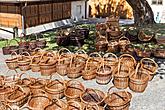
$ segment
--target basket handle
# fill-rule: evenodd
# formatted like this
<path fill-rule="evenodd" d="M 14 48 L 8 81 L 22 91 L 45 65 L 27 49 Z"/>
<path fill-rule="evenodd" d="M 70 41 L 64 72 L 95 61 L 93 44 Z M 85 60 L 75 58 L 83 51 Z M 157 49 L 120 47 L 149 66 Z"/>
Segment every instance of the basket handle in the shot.
<path fill-rule="evenodd" d="M 92 57 L 92 55 L 99 55 L 97 56 L 101 58 L 101 55 L 97 52 L 92 52 L 94 53 L 90 53 L 89 56 L 90 57 Z"/>
<path fill-rule="evenodd" d="M 58 79 L 54 79 L 60 83 L 63 83 L 65 86 L 64 78 L 60 75 L 57 73 L 56 74 L 62 81 L 62 82 Z M 53 76 L 56 76 L 53 74 L 50 75 L 50 81 L 49 79 L 50 83 L 53 79 Z"/>
<path fill-rule="evenodd" d="M 103 58 L 108 58 L 109 54 L 110 55 L 114 56 L 117 61 L 118 59 L 118 57 L 113 53 L 109 53 L 111 52 L 104 54 Z"/>
<path fill-rule="evenodd" d="M 117 96 L 123 100 L 124 101 L 125 101 L 124 97 L 123 97 L 118 94 L 114 92 L 110 93 L 110 90 L 113 88 L 115 88 L 115 86 L 113 86 L 108 89 L 108 94 L 113 94 Z M 125 95 L 129 96 L 128 92 L 124 90 L 123 91 L 127 94 Z M 130 98 L 129 99 L 130 101 Z"/>
<path fill-rule="evenodd" d="M 70 50 L 66 48 L 61 48 L 58 52 L 58 56 L 61 54 L 59 53 L 65 50 L 69 52 L 69 54 L 71 54 Z"/>
<path fill-rule="evenodd" d="M 130 42 L 128 38 L 124 36 L 120 38 L 119 41 L 119 42 L 124 39 L 128 41 L 129 42 Z"/>
<path fill-rule="evenodd" d="M 131 59 L 135 62 L 133 63 L 136 64 L 136 60 L 135 59 L 132 55 L 128 54 L 123 54 L 118 58 L 121 59 L 123 58 L 121 57 L 128 57 L 133 58 Z"/>
<path fill-rule="evenodd" d="M 62 108 L 62 106 L 59 106 L 62 104 L 61 103 L 60 99 L 56 98 L 54 99 L 52 99 L 52 103 L 56 104 L 58 107 Z M 56 103 L 59 102 L 60 103 L 60 105 L 58 104 Z"/>
<path fill-rule="evenodd" d="M 26 55 L 30 57 L 31 55 L 26 51 L 24 52 L 23 52 L 19 55 Z"/>
<path fill-rule="evenodd" d="M 72 101 L 68 101 L 68 105 L 80 110 L 83 110 L 82 107 L 77 101 L 71 100 Z M 80 107 L 76 107 L 73 105 L 69 105 L 69 103 L 75 103 Z"/>
<path fill-rule="evenodd" d="M 30 75 L 24 72 L 21 74 L 20 75 L 20 79 L 21 79 L 23 75 L 26 75 L 28 79 L 31 79 Z"/>
<path fill-rule="evenodd" d="M 143 63 L 144 60 L 148 60 L 152 62 L 155 66 L 156 70 L 155 68 L 154 74 L 155 73 L 158 67 L 158 65 L 153 59 L 147 58 L 142 58 L 140 61 L 140 62 L 142 69 L 144 64 Z"/>
<path fill-rule="evenodd" d="M 97 102 L 99 100 L 94 99 L 96 98 L 94 97 L 89 93 L 87 92 L 90 91 L 91 91 L 95 93 L 98 97 L 100 100 L 100 97 L 98 93 L 97 93 L 95 89 L 87 88 L 85 92 L 88 94 L 89 94 L 89 96 Z"/>
<path fill-rule="evenodd" d="M 18 55 L 14 50 L 11 54 L 12 59 L 15 54 L 16 58 L 18 58 Z"/>
<path fill-rule="evenodd" d="M 18 76 L 19 76 L 19 80 L 20 78 L 20 76 L 16 70 L 14 76 L 13 74 L 13 79 L 11 80 L 15 80 L 15 77 Z M 8 74 L 8 72 L 12 71 L 9 69 L 8 68 L 7 72 L 4 73 Z M 4 83 L 6 83 L 5 78 L 4 79 Z M 7 75 L 7 77 L 8 77 L 8 76 Z"/>
<path fill-rule="evenodd" d="M 32 56 L 31 60 L 30 65 L 33 64 L 33 59 L 37 57 L 38 56 Z M 41 62 L 39 61 L 36 63 L 39 64 Z M 40 57 L 41 59 L 41 56 Z"/>
<path fill-rule="evenodd" d="M 16 41 L 17 45 L 18 44 L 20 43 L 15 39 L 11 39 L 9 42 L 9 46 L 11 43 L 11 41 Z"/>
<path fill-rule="evenodd" d="M 78 54 L 82 52 L 82 53 L 87 54 L 85 51 L 86 50 L 80 49 L 78 50 L 77 50 L 75 54 Z"/>
<path fill-rule="evenodd" d="M 48 55 L 52 55 L 53 58 L 54 56 L 54 54 L 53 53 L 49 51 L 50 52 L 46 51 L 48 52 L 43 52 L 42 56 L 41 54 L 40 60 L 40 62 L 45 54 Z"/>

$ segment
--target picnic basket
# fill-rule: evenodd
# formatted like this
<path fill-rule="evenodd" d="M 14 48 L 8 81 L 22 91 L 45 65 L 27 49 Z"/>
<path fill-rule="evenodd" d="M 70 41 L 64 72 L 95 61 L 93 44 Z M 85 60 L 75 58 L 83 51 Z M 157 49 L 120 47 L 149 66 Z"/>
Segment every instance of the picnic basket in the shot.
<path fill-rule="evenodd" d="M 61 76 L 57 74 L 60 79 L 61 80 L 57 79 L 53 79 L 53 76 L 57 76 L 55 75 L 51 75 L 50 77 L 50 81 L 49 79 L 45 87 L 45 91 L 47 95 L 50 99 L 54 99 L 58 98 L 59 99 L 64 97 L 64 93 L 65 85 L 63 77 L 61 77 Z"/>
<path fill-rule="evenodd" d="M 148 58 L 144 58 L 140 60 L 141 68 L 142 70 L 149 74 L 149 80 L 151 81 L 156 73 L 156 72 L 158 68 L 158 64 L 152 59 Z"/>
<path fill-rule="evenodd" d="M 132 94 L 131 93 L 124 90 L 119 91 L 115 91 L 111 92 L 111 89 L 114 87 L 111 87 L 108 91 L 108 95 L 105 100 L 106 106 L 105 108 L 109 110 L 129 110 L 130 103 L 132 98 Z"/>
<path fill-rule="evenodd" d="M 130 75 L 129 87 L 132 91 L 137 92 L 144 92 L 144 91 L 148 84 L 149 78 L 149 74 L 148 74 L 144 71 L 141 69 L 139 69 L 140 65 L 140 63 L 138 63 L 136 68 L 135 73 L 134 71 L 132 75 Z"/>
<path fill-rule="evenodd" d="M 66 84 L 66 89 L 64 91 L 64 95 L 65 95 L 67 100 L 69 101 L 72 100 L 76 101 L 80 101 L 80 97 L 81 93 L 83 93 L 85 90 L 85 88 L 82 84 L 82 83 L 76 80 L 69 80 Z"/>

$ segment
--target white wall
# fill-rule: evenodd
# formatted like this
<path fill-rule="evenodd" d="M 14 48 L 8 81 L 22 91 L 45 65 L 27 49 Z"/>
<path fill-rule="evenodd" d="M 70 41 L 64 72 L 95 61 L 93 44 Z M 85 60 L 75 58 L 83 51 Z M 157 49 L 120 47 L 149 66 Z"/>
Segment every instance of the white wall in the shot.
<path fill-rule="evenodd" d="M 151 7 L 153 11 L 155 20 L 157 23 L 165 23 L 165 0 L 161 0 L 163 1 L 163 5 L 158 5 L 152 4 L 152 0 L 147 0 Z M 159 12 L 159 16 L 158 14 Z M 164 14 L 163 15 L 163 13 L 164 13 Z"/>
<path fill-rule="evenodd" d="M 78 19 L 82 19 L 82 17 L 85 18 L 85 1 L 74 1 L 71 3 L 71 17 L 72 17 L 72 19 L 76 19 L 77 21 Z M 81 9 L 80 9 L 81 8 Z M 81 10 L 81 11 L 80 11 Z"/>

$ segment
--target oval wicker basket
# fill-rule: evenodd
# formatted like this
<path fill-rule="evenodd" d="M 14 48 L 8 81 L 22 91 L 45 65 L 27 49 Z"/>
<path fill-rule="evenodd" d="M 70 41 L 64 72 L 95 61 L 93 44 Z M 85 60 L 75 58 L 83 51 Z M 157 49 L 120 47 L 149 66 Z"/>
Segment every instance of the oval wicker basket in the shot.
<path fill-rule="evenodd" d="M 82 83 L 76 80 L 71 80 L 67 82 L 66 85 L 66 89 L 64 91 L 64 95 L 65 95 L 67 100 L 69 101 L 70 100 L 80 101 L 80 96 L 85 90 L 85 88 L 82 84 Z"/>
<path fill-rule="evenodd" d="M 138 35 L 138 39 L 142 42 L 147 42 L 151 41 L 154 36 L 154 33 L 151 35 L 144 34 L 146 33 L 144 31 L 146 30 L 140 30 Z"/>
<path fill-rule="evenodd" d="M 24 52 L 20 54 L 22 56 L 18 58 L 18 66 L 21 71 L 26 71 L 30 70 L 30 66 L 31 58 L 30 54 L 28 52 Z M 25 54 L 29 56 L 27 56 L 23 55 Z"/>
<path fill-rule="evenodd" d="M 98 69 L 96 73 L 97 73 L 96 76 L 96 82 L 99 84 L 103 84 L 104 85 L 109 83 L 112 77 L 111 78 L 112 72 L 111 67 L 105 64 L 107 63 L 104 62 L 104 60 Z"/>
<path fill-rule="evenodd" d="M 144 91 L 148 84 L 149 78 L 149 74 L 148 74 L 144 71 L 139 69 L 140 64 L 138 62 L 138 64 L 135 71 L 132 75 L 130 75 L 129 87 L 132 91 L 137 92 L 144 92 Z"/>
<path fill-rule="evenodd" d="M 129 108 L 132 96 L 131 93 L 128 92 L 124 90 L 125 91 L 113 91 L 111 94 L 110 91 L 112 87 L 108 90 L 108 95 L 105 100 L 106 106 L 107 104 L 106 109 L 111 110 L 129 110 Z"/>
<path fill-rule="evenodd" d="M 116 73 L 113 74 L 114 78 L 113 79 L 113 83 L 115 87 L 120 89 L 124 89 L 128 87 L 129 79 L 130 71 L 129 67 L 125 65 L 121 65 L 121 61 L 119 59 L 118 70 L 114 72 Z"/>
<path fill-rule="evenodd" d="M 35 78 L 31 79 L 31 84 L 30 82 L 29 87 L 30 89 L 32 94 L 34 95 L 40 93 L 44 90 L 44 88 L 46 81 L 43 79 L 33 79 Z"/>
<path fill-rule="evenodd" d="M 30 95 L 30 89 L 27 87 L 22 87 L 18 85 L 14 86 L 17 88 L 10 94 L 6 97 L 6 100 L 8 104 L 12 107 L 13 106 L 18 106 L 20 108 L 24 105 L 25 105 L 28 100 L 28 98 Z"/>
<path fill-rule="evenodd" d="M 124 36 L 120 38 L 119 41 L 120 52 L 125 52 L 126 51 L 126 47 L 129 43 L 130 45 L 130 42 L 128 38 Z"/>
<path fill-rule="evenodd" d="M 81 95 L 80 97 L 82 102 L 84 105 L 95 106 L 95 104 L 98 105 L 102 105 L 103 104 L 106 97 L 106 94 L 105 96 L 104 92 L 101 91 L 96 89 L 87 88 Z"/>
<path fill-rule="evenodd" d="M 28 108 L 31 110 L 44 110 L 44 108 L 48 106 L 51 102 L 51 101 L 47 96 L 46 94 L 42 93 L 43 94 L 39 93 L 41 94 L 33 95 L 29 98 L 27 105 L 27 109 Z"/>
<path fill-rule="evenodd" d="M 57 79 L 53 79 L 53 76 L 55 76 L 55 75 L 51 75 L 50 79 L 47 83 L 45 87 L 46 94 L 47 94 L 50 99 L 54 99 L 58 98 L 59 99 L 64 97 L 64 93 L 65 85 L 63 77 L 62 77 L 57 74 L 60 79 L 61 80 Z"/>
<path fill-rule="evenodd" d="M 41 57 L 40 62 L 39 64 L 40 68 L 41 75 L 46 76 L 48 76 L 54 73 L 55 73 L 56 69 L 56 65 L 54 64 L 56 64 L 56 60 L 55 55 L 53 52 L 44 52 Z"/>
<path fill-rule="evenodd" d="M 142 70 L 149 74 L 149 80 L 151 81 L 156 73 L 156 72 L 158 68 L 158 64 L 152 59 L 148 58 L 144 58 L 140 60 L 140 62 Z"/>
<path fill-rule="evenodd" d="M 115 54 L 111 53 L 108 53 L 104 54 L 103 58 L 106 65 L 110 66 L 111 67 L 112 75 L 114 72 L 116 67 L 117 67 L 119 59 L 118 58 Z"/>
<path fill-rule="evenodd" d="M 16 52 L 12 52 L 11 54 L 11 58 L 6 59 L 5 61 L 9 69 L 14 70 L 18 67 L 18 63 L 17 54 Z M 14 55 L 15 55 L 15 56 L 14 57 Z"/>
<path fill-rule="evenodd" d="M 115 40 L 111 40 L 108 45 L 108 47 L 107 51 L 110 52 L 115 53 L 119 51 L 119 46 L 117 41 Z"/>

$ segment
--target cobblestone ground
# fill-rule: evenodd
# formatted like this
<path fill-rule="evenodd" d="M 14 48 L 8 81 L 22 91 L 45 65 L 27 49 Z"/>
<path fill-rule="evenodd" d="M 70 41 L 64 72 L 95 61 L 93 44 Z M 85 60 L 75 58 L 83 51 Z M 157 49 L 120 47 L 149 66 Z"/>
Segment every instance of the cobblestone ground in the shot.
<path fill-rule="evenodd" d="M 165 110 L 165 59 L 156 59 L 157 63 L 159 64 L 159 68 L 157 72 L 157 74 L 152 81 L 148 83 L 148 87 L 146 89 L 144 93 L 135 93 L 128 89 L 132 94 L 133 97 L 131 102 L 130 109 L 131 110 Z M 92 88 L 96 88 L 105 92 L 107 92 L 108 88 L 110 88 L 112 86 L 112 82 L 106 85 L 98 85 L 95 80 L 87 81 L 85 81 L 81 78 L 80 78 L 76 80 L 78 80 L 82 82 L 86 87 Z M 11 56 L 6 56 L 2 55 L 2 51 L 0 49 L 0 74 L 3 75 L 11 75 L 15 72 L 13 71 L 9 71 L 7 74 L 6 71 L 8 70 L 4 62 L 4 60 Z M 34 73 L 30 71 L 27 72 L 30 76 L 35 77 L 43 77 L 39 74 L 41 73 Z M 17 71 L 20 73 L 22 73 L 19 70 Z M 63 78 L 67 79 L 66 77 Z"/>

